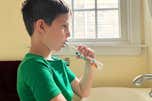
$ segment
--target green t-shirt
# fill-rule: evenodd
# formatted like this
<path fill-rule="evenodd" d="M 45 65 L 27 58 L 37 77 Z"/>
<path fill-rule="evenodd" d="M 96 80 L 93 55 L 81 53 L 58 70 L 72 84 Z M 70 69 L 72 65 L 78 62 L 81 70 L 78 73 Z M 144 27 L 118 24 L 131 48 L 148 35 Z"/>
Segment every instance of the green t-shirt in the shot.
<path fill-rule="evenodd" d="M 19 66 L 17 73 L 17 91 L 21 101 L 48 101 L 58 95 L 62 93 L 63 95 L 67 100 L 68 101 L 72 101 L 73 93 L 72 86 L 71 88 L 71 83 L 75 78 L 76 77 L 75 75 L 67 66 L 65 61 L 59 58 L 51 56 L 53 60 L 47 60 L 45 59 L 41 56 L 35 54 L 29 53 L 27 53 Z"/>

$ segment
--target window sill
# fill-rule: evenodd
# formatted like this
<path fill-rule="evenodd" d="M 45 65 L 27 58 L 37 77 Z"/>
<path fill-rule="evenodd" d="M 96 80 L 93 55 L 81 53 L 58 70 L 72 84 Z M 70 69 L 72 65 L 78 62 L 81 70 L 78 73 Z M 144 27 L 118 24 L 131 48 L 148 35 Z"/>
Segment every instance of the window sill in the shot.
<path fill-rule="evenodd" d="M 86 45 L 95 51 L 96 55 L 140 55 L 142 51 L 142 48 L 146 48 L 148 46 L 144 45 L 136 44 L 131 44 L 123 42 L 119 43 L 120 42 L 98 42 L 90 43 L 86 42 L 88 43 L 82 42 L 84 43 L 80 43 Z M 68 47 L 64 48 L 59 52 L 55 53 L 55 55 L 75 55 L 75 50 L 71 48 L 66 48 Z M 77 43 L 71 43 L 77 45 L 79 44 Z"/>

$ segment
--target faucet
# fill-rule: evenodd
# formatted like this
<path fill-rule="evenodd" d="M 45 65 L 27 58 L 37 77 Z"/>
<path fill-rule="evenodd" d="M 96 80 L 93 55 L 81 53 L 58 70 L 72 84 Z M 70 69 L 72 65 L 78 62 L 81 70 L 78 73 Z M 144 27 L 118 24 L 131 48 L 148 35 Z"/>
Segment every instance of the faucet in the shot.
<path fill-rule="evenodd" d="M 152 74 L 141 74 L 137 76 L 136 76 L 133 81 L 133 84 L 137 86 L 138 86 L 142 85 L 144 81 L 148 80 L 152 80 Z M 149 96 L 152 97 L 152 88 L 150 92 L 149 91 Z"/>

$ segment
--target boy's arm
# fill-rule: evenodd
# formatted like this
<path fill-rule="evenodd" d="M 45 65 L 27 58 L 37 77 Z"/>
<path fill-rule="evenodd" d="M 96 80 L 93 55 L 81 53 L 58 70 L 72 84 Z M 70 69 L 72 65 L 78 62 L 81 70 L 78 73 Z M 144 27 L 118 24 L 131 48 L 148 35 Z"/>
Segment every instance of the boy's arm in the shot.
<path fill-rule="evenodd" d="M 66 100 L 62 94 L 60 94 L 58 95 L 49 101 L 66 101 Z"/>
<path fill-rule="evenodd" d="M 94 73 L 92 72 L 95 70 L 92 70 L 96 68 L 91 67 L 89 63 L 87 62 L 86 61 L 85 70 L 85 71 L 81 80 L 80 80 L 76 77 L 72 82 L 71 84 L 74 91 L 80 98 L 87 97 L 89 94 L 91 86 L 92 86 L 93 76 Z"/>

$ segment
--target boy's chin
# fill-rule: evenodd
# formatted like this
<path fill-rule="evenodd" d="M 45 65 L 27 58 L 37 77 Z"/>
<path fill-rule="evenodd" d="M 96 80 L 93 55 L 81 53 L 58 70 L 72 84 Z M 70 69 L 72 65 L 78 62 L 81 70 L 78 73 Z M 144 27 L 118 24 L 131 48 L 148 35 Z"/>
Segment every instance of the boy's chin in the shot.
<path fill-rule="evenodd" d="M 60 48 L 56 48 L 55 51 L 55 52 L 59 52 L 63 47 L 58 47 Z"/>
<path fill-rule="evenodd" d="M 54 48 L 54 51 L 57 52 L 61 51 L 64 47 L 65 49 L 65 46 L 61 46 Z"/>

